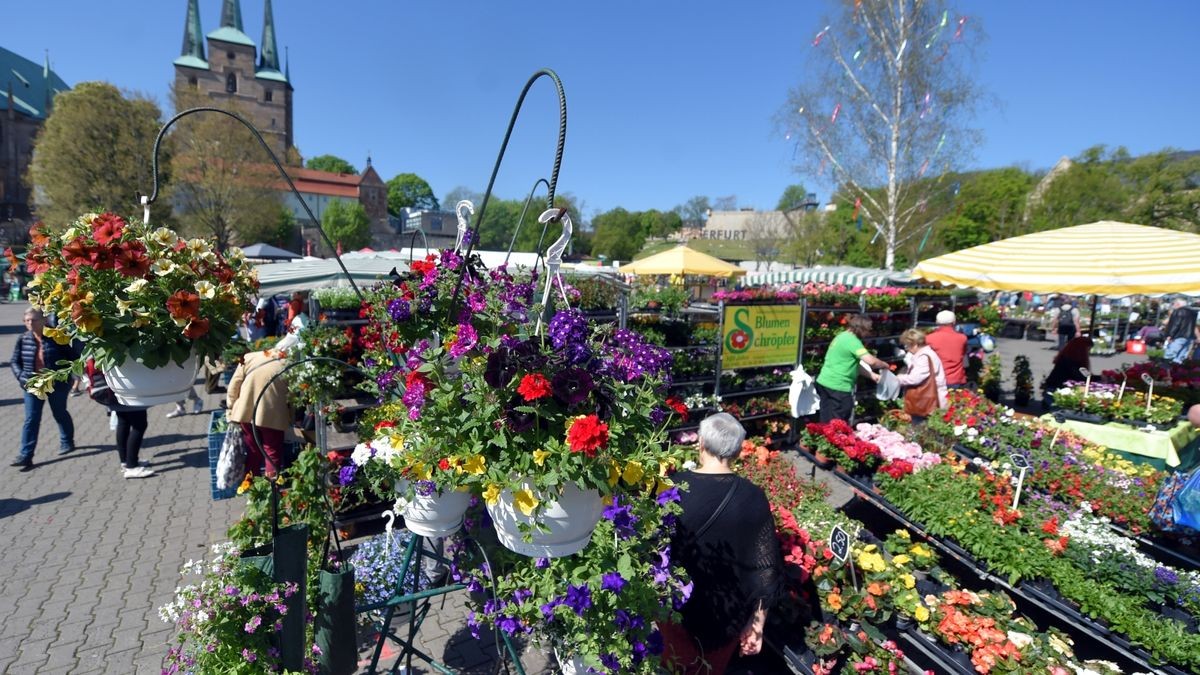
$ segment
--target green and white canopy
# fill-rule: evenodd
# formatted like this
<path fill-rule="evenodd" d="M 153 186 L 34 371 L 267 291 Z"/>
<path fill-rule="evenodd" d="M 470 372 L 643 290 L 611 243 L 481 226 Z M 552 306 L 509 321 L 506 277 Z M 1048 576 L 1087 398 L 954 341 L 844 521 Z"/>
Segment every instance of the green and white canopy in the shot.
<path fill-rule="evenodd" d="M 756 286 L 795 283 L 816 283 L 839 284 L 851 287 L 877 287 L 903 285 L 911 283 L 912 279 L 907 273 L 884 270 L 845 266 L 830 266 L 748 274 L 741 284 L 745 286 Z"/>

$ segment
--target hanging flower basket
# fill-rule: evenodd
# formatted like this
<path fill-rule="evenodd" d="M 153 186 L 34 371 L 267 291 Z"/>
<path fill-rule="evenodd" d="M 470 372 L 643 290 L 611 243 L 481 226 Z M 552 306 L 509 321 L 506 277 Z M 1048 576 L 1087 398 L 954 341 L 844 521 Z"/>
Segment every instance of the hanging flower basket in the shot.
<path fill-rule="evenodd" d="M 552 558 L 572 555 L 587 545 L 603 511 L 600 493 L 595 490 L 583 490 L 572 484 L 566 484 L 557 498 L 544 502 L 544 507 L 537 516 L 526 515 L 533 512 L 515 498 L 511 490 L 503 490 L 495 501 L 487 505 L 488 512 L 494 522 L 498 539 L 503 546 L 524 556 Z M 528 493 L 528 489 L 518 490 L 518 494 Z"/>
<path fill-rule="evenodd" d="M 105 378 L 120 403 L 130 406 L 142 406 L 146 407 L 183 400 L 194 383 L 198 362 L 197 357 L 193 354 L 181 365 L 170 362 L 160 367 L 150 368 L 137 361 L 128 360 L 105 371 Z"/>
<path fill-rule="evenodd" d="M 439 494 L 430 483 L 424 481 L 416 483 L 414 492 L 410 496 L 407 481 L 399 480 L 396 484 L 396 489 L 399 496 L 398 505 L 403 500 L 404 506 L 398 509 L 405 521 L 405 527 L 415 534 L 428 537 L 445 537 L 457 532 L 462 526 L 465 514 L 470 504 L 470 496 L 469 492 L 449 491 Z M 429 494 L 421 494 L 427 490 Z"/>

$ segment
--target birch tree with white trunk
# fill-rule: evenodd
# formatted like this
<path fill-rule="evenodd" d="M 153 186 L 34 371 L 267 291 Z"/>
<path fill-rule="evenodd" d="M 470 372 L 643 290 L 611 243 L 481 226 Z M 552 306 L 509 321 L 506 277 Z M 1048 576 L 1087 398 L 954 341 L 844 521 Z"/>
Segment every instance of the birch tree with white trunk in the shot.
<path fill-rule="evenodd" d="M 796 144 L 796 171 L 826 184 L 833 182 L 849 203 L 855 203 L 865 226 L 874 229 L 885 250 L 885 267 L 894 270 L 897 248 L 915 237 L 925 236 L 940 215 L 927 207 L 933 195 L 948 188 L 939 177 L 964 165 L 980 138 L 979 133 L 969 127 L 980 95 L 971 73 L 975 47 L 982 38 L 977 17 L 958 14 L 942 0 L 841 0 L 839 17 L 822 21 L 802 48 L 807 50 L 805 78 L 791 90 L 778 122 L 786 138 Z"/>

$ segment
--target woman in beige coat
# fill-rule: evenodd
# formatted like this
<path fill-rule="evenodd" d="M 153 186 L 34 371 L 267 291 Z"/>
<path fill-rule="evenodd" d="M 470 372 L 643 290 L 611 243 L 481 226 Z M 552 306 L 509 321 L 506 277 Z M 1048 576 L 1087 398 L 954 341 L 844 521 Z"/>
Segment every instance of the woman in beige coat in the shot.
<path fill-rule="evenodd" d="M 265 475 L 273 478 L 282 468 L 285 431 L 292 426 L 293 418 L 288 401 L 288 386 L 284 377 L 275 378 L 285 367 L 284 353 L 279 349 L 265 351 L 248 353 L 235 371 L 227 388 L 228 420 L 241 425 L 247 448 L 246 470 L 255 475 L 263 475 L 264 454 L 267 461 Z M 262 444 L 260 448 L 254 438 L 254 427 Z"/>

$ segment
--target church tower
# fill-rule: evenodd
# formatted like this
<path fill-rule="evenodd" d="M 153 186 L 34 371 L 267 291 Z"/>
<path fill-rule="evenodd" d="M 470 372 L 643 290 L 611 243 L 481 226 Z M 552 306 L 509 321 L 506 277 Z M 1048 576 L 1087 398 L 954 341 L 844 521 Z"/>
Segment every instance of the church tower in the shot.
<path fill-rule="evenodd" d="M 181 54 L 174 62 L 176 87 L 191 87 L 203 95 L 207 104 L 222 108 L 235 108 L 257 127 L 282 162 L 288 149 L 293 147 L 293 90 L 288 73 L 281 71 L 271 0 L 265 0 L 261 51 L 244 31 L 240 0 L 223 0 L 219 28 L 207 34 L 207 59 L 202 34 L 198 0 L 188 0 Z"/>

